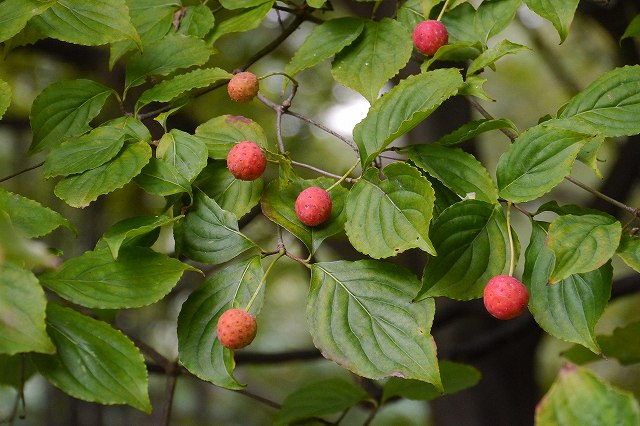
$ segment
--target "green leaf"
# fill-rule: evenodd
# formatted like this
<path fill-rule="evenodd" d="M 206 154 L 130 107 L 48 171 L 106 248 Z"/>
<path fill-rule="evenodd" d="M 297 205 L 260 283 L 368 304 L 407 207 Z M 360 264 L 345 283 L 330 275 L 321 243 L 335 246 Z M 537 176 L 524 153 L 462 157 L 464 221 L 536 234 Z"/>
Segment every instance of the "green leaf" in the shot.
<path fill-rule="evenodd" d="M 251 30 L 258 27 L 262 22 L 274 3 L 274 0 L 268 0 L 265 2 L 255 7 L 243 10 L 239 13 L 233 15 L 227 19 L 220 21 L 218 21 L 212 32 L 206 37 L 206 41 L 209 45 L 213 45 L 223 35 L 235 32 L 243 32 Z"/>
<path fill-rule="evenodd" d="M 637 401 L 631 393 L 617 388 L 599 378 L 593 373 L 586 369 L 570 365 L 563 368 L 553 384 L 536 408 L 535 422 L 536 426 L 599 426 L 603 425 L 632 426 L 640 424 L 640 408 Z"/>
<path fill-rule="evenodd" d="M 114 259 L 110 250 L 102 249 L 87 252 L 64 262 L 57 270 L 43 274 L 40 278 L 43 285 L 55 292 L 60 296 L 81 306 L 103 309 L 115 309 L 139 307 L 149 305 L 163 298 L 175 286 L 185 270 L 195 270 L 191 266 L 145 247 L 127 247 L 120 248 L 118 259 Z"/>
<path fill-rule="evenodd" d="M 383 387 L 382 401 L 384 402 L 394 397 L 400 397 L 415 400 L 421 400 L 430 401 L 444 395 L 431 384 L 415 380 L 390 377 Z M 440 372 L 445 395 L 453 394 L 465 389 L 475 386 L 481 380 L 481 373 L 475 368 L 469 365 L 459 363 L 446 360 L 439 361 Z"/>
<path fill-rule="evenodd" d="M 244 386 L 237 382 L 233 375 L 235 364 L 232 351 L 222 346 L 217 338 L 216 327 L 219 316 L 225 311 L 231 308 L 244 308 L 258 288 L 259 283 L 263 276 L 262 264 L 259 256 L 254 256 L 242 261 L 234 261 L 213 274 L 189 296 L 182 306 L 178 319 L 177 329 L 178 337 L 178 347 L 180 362 L 192 373 L 199 378 L 228 389 L 240 389 Z M 254 317 L 261 308 L 264 292 L 263 289 L 249 311 Z"/>
<path fill-rule="evenodd" d="M 204 64 L 212 53 L 212 51 L 203 40 L 195 37 L 176 34 L 169 34 L 161 39 L 147 44 L 143 52 L 133 55 L 127 64 L 125 76 L 125 92 L 134 87 L 143 84 L 147 76 L 161 76 L 166 75 L 178 69 Z"/>
<path fill-rule="evenodd" d="M 556 29 L 560 37 L 561 43 L 564 42 L 568 34 L 569 28 L 574 16 L 579 0 L 525 0 L 526 5 L 537 14 L 551 22 Z"/>
<path fill-rule="evenodd" d="M 89 122 L 99 114 L 109 96 L 114 93 L 111 89 L 91 80 L 80 79 L 54 83 L 43 90 L 36 98 L 33 103 L 30 115 L 31 126 L 33 133 L 33 140 L 28 153 L 34 153 L 59 144 L 63 138 L 81 135 L 90 129 Z"/>
<path fill-rule="evenodd" d="M 424 59 L 426 59 L 420 66 L 422 71 L 427 71 L 435 61 L 443 61 L 464 62 L 470 60 L 472 60 L 480 55 L 482 51 L 482 45 L 477 42 L 461 42 L 451 43 L 451 42 L 440 47 L 435 54 Z M 473 77 L 473 75 L 468 75 L 467 79 Z"/>
<path fill-rule="evenodd" d="M 196 191 L 194 195 L 194 201 L 184 219 L 176 224 L 174 231 L 177 252 L 195 261 L 212 264 L 217 264 L 225 262 L 233 258 L 247 250 L 256 246 L 251 240 L 239 231 L 237 220 L 233 214 L 224 210 L 212 199 L 200 191 Z"/>
<path fill-rule="evenodd" d="M 461 197 L 442 184 L 441 182 L 435 179 L 428 177 L 431 184 L 434 190 L 435 194 L 434 214 L 433 219 L 434 220 L 445 210 L 452 205 L 456 203 L 461 201 Z"/>
<path fill-rule="evenodd" d="M 467 70 L 467 75 L 473 74 L 481 70 L 486 67 L 493 67 L 495 62 L 506 55 L 518 53 L 523 50 L 529 50 L 528 47 L 515 43 L 505 39 L 500 42 L 496 45 L 483 53 L 475 59 L 472 62 Z"/>
<path fill-rule="evenodd" d="M 306 3 L 311 7 L 316 8 L 320 8 L 325 4 L 327 0 L 307 0 Z"/>
<path fill-rule="evenodd" d="M 359 148 L 362 165 L 366 166 L 386 147 L 394 140 L 411 130 L 427 117 L 444 101 L 455 94 L 463 82 L 459 72 L 454 69 L 441 69 L 408 77 L 401 82 L 373 104 L 365 118 L 354 128 L 354 139 Z M 415 95 L 420 92 L 420 96 Z"/>
<path fill-rule="evenodd" d="M 607 137 L 628 136 L 640 133 L 640 122 L 637 118 L 640 114 L 640 65 L 617 68 L 604 74 L 571 99 L 558 116 L 562 119 L 568 119 L 583 128 L 582 132 L 591 132 L 596 131 Z"/>
<path fill-rule="evenodd" d="M 376 379 L 393 376 L 430 382 L 442 391 L 442 385 L 436 355 L 435 343 L 430 333 L 435 310 L 434 300 L 430 298 L 420 302 L 411 302 L 420 285 L 419 280 L 411 273 L 398 265 L 370 260 L 353 262 L 341 261 L 312 264 L 311 286 L 307 307 L 307 316 L 314 343 L 326 357 L 361 376 Z"/>
<path fill-rule="evenodd" d="M 474 194 L 474 198 L 491 203 L 496 203 L 498 195 L 496 187 L 484 166 L 472 155 L 458 148 L 446 147 L 436 144 L 423 144 L 419 145 L 410 145 L 408 154 L 410 160 L 462 197 Z"/>
<path fill-rule="evenodd" d="M 116 128 L 124 131 L 126 135 L 126 140 L 130 140 L 144 142 L 148 144 L 151 143 L 151 135 L 147 127 L 139 120 L 131 116 L 122 116 L 104 123 L 99 127 L 108 128 Z"/>
<path fill-rule="evenodd" d="M 205 37 L 209 31 L 213 28 L 215 19 L 212 10 L 204 4 L 192 6 L 186 6 L 184 9 L 184 14 L 179 24 L 178 33 L 195 36 L 201 38 Z"/>
<path fill-rule="evenodd" d="M 471 75 L 466 78 L 464 84 L 460 87 L 459 92 L 460 95 L 468 96 L 472 96 L 491 102 L 496 101 L 489 96 L 488 96 L 483 87 L 487 80 L 476 75 Z"/>
<path fill-rule="evenodd" d="M 555 257 L 553 253 L 546 245 L 547 234 L 542 223 L 533 221 L 531 239 L 525 254 L 525 266 L 521 281 L 527 286 L 530 295 L 529 308 L 537 323 L 549 334 L 562 340 L 580 344 L 597 354 L 601 352 L 595 337 L 594 328 L 605 309 L 611 293 L 612 273 L 611 265 L 607 264 L 597 270 L 588 273 L 572 275 L 553 285 L 547 283 L 554 267 Z"/>
<path fill-rule="evenodd" d="M 217 202 L 221 208 L 232 213 L 239 219 L 247 213 L 255 206 L 259 203 L 264 187 L 264 180 L 261 178 L 251 181 L 237 180 L 229 171 L 227 167 L 226 162 L 213 160 L 202 172 L 194 183 L 195 186 Z"/>
<path fill-rule="evenodd" d="M 173 129 L 168 133 L 164 134 L 160 140 L 156 151 L 156 155 L 177 169 L 179 172 L 187 181 L 192 182 L 205 167 L 207 164 L 208 151 L 204 142 L 199 138 L 177 129 Z"/>
<path fill-rule="evenodd" d="M 311 254 L 315 253 L 322 242 L 327 238 L 338 233 L 342 232 L 346 218 L 344 211 L 346 199 L 347 190 L 341 186 L 334 187 L 330 194 L 332 205 L 331 215 L 327 221 L 319 226 L 309 227 L 301 223 L 296 215 L 294 205 L 299 194 L 305 189 L 312 186 L 317 186 L 327 189 L 336 181 L 326 178 L 319 178 L 311 180 L 296 180 L 289 182 L 274 180 L 268 185 L 262 196 L 261 205 L 264 215 L 272 221 L 286 229 L 303 242 Z"/>
<path fill-rule="evenodd" d="M 0 267 L 0 354 L 14 354 L 24 352 L 34 352 L 51 353 L 55 352 L 55 347 L 45 331 L 45 314 L 46 302 L 45 295 L 36 278 L 30 271 L 25 270 L 10 262 L 4 262 Z"/>
<path fill-rule="evenodd" d="M 428 180 L 415 168 L 403 162 L 396 162 L 386 166 L 381 172 L 386 176 L 385 180 L 380 180 L 378 168 L 369 168 L 348 193 L 346 208 L 347 220 L 345 224 L 345 230 L 350 241 L 355 249 L 374 258 L 380 258 L 394 256 L 408 249 L 416 247 L 435 256 L 435 250 L 429 238 L 429 226 L 432 216 L 435 197 L 434 192 Z"/>
<path fill-rule="evenodd" d="M 591 168 L 596 175 L 601 179 L 603 178 L 598 166 L 599 160 L 597 156 L 599 150 L 605 141 L 605 137 L 602 135 L 598 135 L 587 142 L 582 148 L 577 157 L 578 160 L 587 166 Z"/>
<path fill-rule="evenodd" d="M 34 18 L 32 22 L 39 31 L 46 36 L 71 43 L 90 46 L 101 45 L 120 40 L 129 39 L 141 44 L 140 38 L 130 19 L 127 5 L 125 0 L 93 0 L 89 2 L 84 0 L 58 0 L 53 6 L 40 15 Z"/>
<path fill-rule="evenodd" d="M 594 270 L 605 264 L 615 253 L 620 241 L 622 225 L 613 217 L 603 214 L 588 214 L 578 216 L 566 215 L 556 218 L 549 227 L 547 246 L 554 252 L 556 260 L 554 269 L 549 279 L 553 284 L 574 274 L 588 272 Z"/>
<path fill-rule="evenodd" d="M 345 380 L 335 378 L 314 382 L 297 389 L 286 397 L 273 425 L 286 425 L 297 424 L 302 420 L 320 417 L 346 410 L 359 403 L 370 399 L 369 394 L 363 389 Z"/>
<path fill-rule="evenodd" d="M 232 10 L 237 9 L 248 8 L 257 6 L 270 1 L 268 0 L 220 0 L 220 4 L 226 9 Z"/>
<path fill-rule="evenodd" d="M 583 145 L 592 138 L 592 136 L 548 126 L 543 123 L 528 130 L 519 136 L 506 152 L 501 155 L 497 165 L 496 175 L 500 197 L 513 202 L 526 202 L 540 197 L 558 185 L 571 171 L 572 166 Z"/>
<path fill-rule="evenodd" d="M 195 131 L 195 135 L 203 140 L 207 146 L 210 158 L 219 159 L 225 159 L 229 151 L 236 143 L 247 140 L 252 141 L 265 149 L 267 145 L 267 141 L 265 133 L 261 126 L 252 120 L 242 116 L 226 115 L 222 115 L 211 119 L 198 126 Z"/>
<path fill-rule="evenodd" d="M 111 127 L 98 127 L 89 133 L 76 138 L 72 138 L 63 142 L 59 145 L 53 147 L 44 164 L 44 175 L 46 178 L 60 175 L 68 175 L 81 173 L 92 169 L 102 165 L 115 157 L 120 151 L 124 144 L 126 135 L 123 129 Z"/>
<path fill-rule="evenodd" d="M 510 258 L 506 219 L 499 204 L 494 205 L 478 200 L 464 200 L 448 208 L 436 219 L 431 228 L 431 239 L 439 255 L 427 262 L 422 279 L 423 285 L 415 299 L 420 300 L 426 297 L 443 296 L 460 300 L 468 300 L 481 297 L 486 284 L 492 277 L 508 272 Z"/>
<path fill-rule="evenodd" d="M 182 74 L 161 82 L 142 93 L 136 104 L 136 111 L 138 111 L 144 106 L 152 102 L 169 102 L 180 97 L 192 89 L 207 87 L 218 81 L 231 78 L 232 75 L 226 71 L 219 68 L 206 68 L 202 69 L 197 69 L 188 73 Z"/>
<path fill-rule="evenodd" d="M 640 14 L 634 17 L 634 18 L 629 24 L 620 40 L 622 40 L 629 37 L 640 37 Z"/>
<path fill-rule="evenodd" d="M 0 79 L 0 118 L 2 118 L 7 110 L 11 103 L 12 93 L 10 85 L 6 82 Z"/>
<path fill-rule="evenodd" d="M 120 248 L 124 243 L 132 240 L 137 237 L 143 236 L 160 227 L 168 225 L 182 218 L 184 216 L 170 217 L 161 215 L 159 216 L 138 216 L 125 219 L 113 225 L 104 233 L 102 238 L 106 243 L 110 250 L 113 258 L 117 259 Z"/>
<path fill-rule="evenodd" d="M 471 139 L 485 132 L 501 129 L 510 129 L 517 132 L 518 130 L 514 122 L 508 119 L 479 119 L 466 123 L 454 131 L 440 138 L 437 143 L 444 146 L 455 145 Z"/>
<path fill-rule="evenodd" d="M 147 413 L 152 409 L 148 395 L 148 376 L 143 357 L 130 339 L 118 330 L 105 323 L 56 304 L 49 303 L 47 309 L 47 330 L 55 344 L 58 352 L 54 355 L 35 355 L 31 357 L 40 373 L 51 383 L 73 397 L 87 401 L 103 404 L 127 404 Z"/>
<path fill-rule="evenodd" d="M 377 98 L 381 89 L 387 81 L 398 73 L 409 61 L 413 48 L 410 34 L 397 21 L 384 17 L 380 22 L 366 21 L 359 37 L 336 55 L 332 65 L 332 74 L 336 81 L 360 93 L 372 104 Z"/>
<path fill-rule="evenodd" d="M 581 365 L 600 360 L 614 358 L 618 360 L 624 366 L 640 363 L 640 345 L 634 344 L 629 342 L 638 342 L 640 338 L 640 322 L 634 322 L 621 327 L 615 328 L 612 335 L 598 335 L 597 339 L 602 350 L 602 356 L 597 356 L 590 352 L 579 346 L 574 346 L 561 354 L 574 363 Z"/>
<path fill-rule="evenodd" d="M 317 26 L 313 30 L 298 49 L 290 61 L 286 66 L 284 72 L 292 76 L 305 69 L 310 68 L 331 57 L 353 42 L 361 33 L 364 27 L 364 22 L 360 19 L 349 17 L 340 18 L 328 20 Z"/>
<path fill-rule="evenodd" d="M 58 2 L 55 0 L 44 1 L 40 0 L 5 0 L 0 3 L 0 42 L 5 42 L 20 32 L 31 18 L 42 13 Z"/>
<path fill-rule="evenodd" d="M 163 37 L 170 31 L 175 14 L 181 6 L 180 0 L 126 0 L 128 5 L 131 21 L 135 27 L 141 39 L 144 46 Z M 109 67 L 111 70 L 119 58 L 128 52 L 136 48 L 136 44 L 130 40 L 125 40 L 112 43 L 110 49 Z"/>
<path fill-rule="evenodd" d="M 189 181 L 180 173 L 176 167 L 166 161 L 156 158 L 151 158 L 149 162 L 133 180 L 138 185 L 150 194 L 165 196 L 182 193 L 187 193 L 192 195 L 191 185 Z"/>
<path fill-rule="evenodd" d="M 397 19 L 405 28 L 408 32 L 412 32 L 416 25 L 428 17 L 432 5 L 428 3 L 435 3 L 435 1 L 409 0 L 401 4 L 397 11 Z"/>
<path fill-rule="evenodd" d="M 480 40 L 484 45 L 492 37 L 504 30 L 513 20 L 517 10 L 520 6 L 523 0 L 484 0 L 478 8 L 474 16 L 475 33 L 480 35 Z"/>
<path fill-rule="evenodd" d="M 624 232 L 621 239 L 620 244 L 617 250 L 617 253 L 628 266 L 632 268 L 638 272 L 640 272 L 640 237 L 636 235 L 632 236 Z"/>
<path fill-rule="evenodd" d="M 6 213 L 13 226 L 18 229 L 26 238 L 34 238 L 43 236 L 48 234 L 59 227 L 64 226 L 71 230 L 76 230 L 68 220 L 58 213 L 46 207 L 35 201 L 10 192 L 0 188 L 0 212 Z"/>
<path fill-rule="evenodd" d="M 115 158 L 100 166 L 77 175 L 73 175 L 60 180 L 54 189 L 54 193 L 72 207 L 86 207 L 101 195 L 109 193 L 123 186 L 132 180 L 143 168 L 148 162 L 151 156 L 151 149 L 147 143 L 142 142 L 126 143 L 122 150 Z"/>

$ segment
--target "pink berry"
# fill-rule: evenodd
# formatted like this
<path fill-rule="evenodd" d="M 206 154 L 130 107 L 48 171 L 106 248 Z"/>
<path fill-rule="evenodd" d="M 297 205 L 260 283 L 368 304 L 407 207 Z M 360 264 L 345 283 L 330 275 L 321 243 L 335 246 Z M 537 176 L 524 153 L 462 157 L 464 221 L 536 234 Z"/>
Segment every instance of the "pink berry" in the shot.
<path fill-rule="evenodd" d="M 255 318 L 244 310 L 233 308 L 226 311 L 219 317 L 216 330 L 218 339 L 224 347 L 231 349 L 240 349 L 250 344 L 256 336 L 257 330 L 257 324 Z"/>
<path fill-rule="evenodd" d="M 317 226 L 327 221 L 331 214 L 332 204 L 331 199 L 327 191 L 319 187 L 313 186 L 302 191 L 297 198 L 295 204 L 295 211 L 298 218 L 302 223 L 308 226 Z"/>
<path fill-rule="evenodd" d="M 232 147 L 227 156 L 227 166 L 230 172 L 238 179 L 248 181 L 254 180 L 260 177 L 266 169 L 266 157 L 263 151 L 256 143 L 249 141 L 242 141 Z"/>
<path fill-rule="evenodd" d="M 420 22 L 414 29 L 413 34 L 414 44 L 419 51 L 426 55 L 432 56 L 442 46 L 448 43 L 448 31 L 442 22 L 435 20 L 428 20 Z"/>
<path fill-rule="evenodd" d="M 484 304 L 488 312 L 495 317 L 499 319 L 506 320 L 514 318 L 521 314 L 526 310 L 529 298 L 528 290 L 519 280 L 507 275 L 500 275 L 494 277 L 489 281 L 484 290 Z"/>
<path fill-rule="evenodd" d="M 241 72 L 234 75 L 228 83 L 228 93 L 231 99 L 237 102 L 249 102 L 256 96 L 259 90 L 259 82 L 255 74 L 248 72 Z"/>

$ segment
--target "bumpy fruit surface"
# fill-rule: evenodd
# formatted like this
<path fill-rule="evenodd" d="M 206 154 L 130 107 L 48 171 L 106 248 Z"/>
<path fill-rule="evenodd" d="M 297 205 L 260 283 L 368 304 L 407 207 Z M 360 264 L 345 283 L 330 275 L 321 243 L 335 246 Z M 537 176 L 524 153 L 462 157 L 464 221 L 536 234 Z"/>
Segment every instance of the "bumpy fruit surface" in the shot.
<path fill-rule="evenodd" d="M 256 335 L 257 329 L 257 324 L 255 318 L 244 310 L 233 308 L 226 311 L 219 317 L 217 325 L 217 337 L 223 346 L 230 349 L 239 349 L 247 346 L 252 342 Z"/>
<path fill-rule="evenodd" d="M 426 55 L 432 56 L 442 46 L 448 43 L 448 31 L 442 22 L 435 20 L 428 20 L 420 22 L 414 29 L 413 34 L 414 44 L 419 51 Z"/>
<path fill-rule="evenodd" d="M 254 180 L 258 178 L 264 173 L 266 166 L 266 157 L 263 151 L 255 142 L 247 141 L 242 141 L 235 145 L 230 151 L 227 156 L 227 166 L 229 170 L 234 176 L 237 179 L 248 181 Z"/>
<path fill-rule="evenodd" d="M 295 204 L 295 211 L 298 218 L 302 223 L 308 226 L 317 226 L 327 221 L 331 214 L 332 204 L 330 196 L 323 188 L 313 186 L 302 191 L 297 198 Z"/>
<path fill-rule="evenodd" d="M 259 90 L 259 82 L 256 76 L 250 72 L 241 72 L 234 75 L 229 82 L 227 87 L 230 98 L 237 102 L 249 102 L 256 96 Z"/>
<path fill-rule="evenodd" d="M 489 281 L 484 290 L 484 304 L 488 312 L 495 317 L 499 319 L 506 320 L 511 319 L 521 314 L 526 310 L 529 298 L 528 290 L 519 280 L 507 275 L 500 275 L 494 277 Z"/>

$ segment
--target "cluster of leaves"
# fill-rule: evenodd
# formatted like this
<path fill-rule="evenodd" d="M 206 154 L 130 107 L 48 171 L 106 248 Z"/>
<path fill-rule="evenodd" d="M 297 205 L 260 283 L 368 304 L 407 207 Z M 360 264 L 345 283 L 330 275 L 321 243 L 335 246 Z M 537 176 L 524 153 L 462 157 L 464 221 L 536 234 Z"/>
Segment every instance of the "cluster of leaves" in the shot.
<path fill-rule="evenodd" d="M 364 390 L 342 381 L 318 382 L 296 392 L 286 400 L 278 421 L 284 424 L 345 409 L 366 400 L 378 405 L 398 396 L 427 400 L 475 384 L 480 378 L 472 367 L 438 360 L 431 330 L 438 295 L 463 301 L 479 298 L 488 279 L 506 273 L 521 249 L 508 220 L 512 203 L 531 218 L 531 237 L 525 252 L 523 281 L 531 293 L 529 310 L 546 333 L 598 353 L 636 364 L 640 357 L 625 350 L 624 340 L 639 338 L 637 323 L 616 331 L 613 336 L 595 337 L 594 328 L 609 301 L 613 273 L 610 259 L 615 255 L 640 272 L 640 239 L 613 217 L 599 211 L 547 202 L 532 214 L 519 204 L 538 200 L 570 175 L 575 160 L 588 164 L 597 175 L 596 156 L 605 139 L 640 134 L 640 66 L 619 67 L 603 75 L 536 126 L 520 132 L 508 118 L 474 120 L 433 143 L 398 147 L 391 146 L 454 95 L 485 99 L 483 71 L 505 56 L 528 49 L 507 40 L 487 44 L 510 24 L 522 3 L 552 23 L 564 41 L 578 1 L 485 0 L 476 9 L 468 2 L 455 2 L 442 15 L 451 40 L 430 59 L 414 56 L 410 33 L 417 22 L 441 12 L 442 1 L 403 1 L 394 19 L 372 20 L 345 16 L 320 20 L 313 14 L 330 9 L 326 0 L 302 3 L 268 0 L 218 0 L 217 7 L 145 0 L 84 1 L 78 0 L 6 0 L 0 3 L 0 39 L 9 50 L 47 37 L 88 46 L 110 45 L 110 65 L 125 62 L 124 87 L 120 91 L 88 79 L 55 82 L 40 93 L 33 103 L 30 116 L 33 138 L 29 153 L 45 152 L 44 177 L 57 179 L 54 195 L 79 209 L 125 185 L 134 184 L 165 201 L 165 207 L 154 215 L 131 217 L 113 225 L 90 251 L 54 267 L 56 260 L 34 240 L 61 226 L 74 229 L 67 219 L 32 200 L 0 189 L 0 351 L 2 363 L 15 366 L 26 352 L 39 373 L 71 396 L 104 404 L 127 404 L 149 413 L 148 378 L 143 356 L 126 334 L 66 304 L 92 309 L 130 309 L 158 302 L 174 288 L 185 271 L 197 269 L 179 259 L 214 265 L 223 264 L 183 304 L 177 324 L 180 363 L 196 377 L 232 390 L 244 387 L 235 378 L 233 352 L 218 343 L 214 324 L 225 309 L 245 306 L 255 292 L 260 292 L 251 312 L 258 315 L 262 302 L 263 258 L 282 251 L 311 270 L 307 311 L 309 332 L 323 355 L 360 376 L 385 381 L 383 399 L 374 402 Z M 335 181 L 328 172 L 315 179 L 299 178 L 280 134 L 268 137 L 258 124 L 245 116 L 219 115 L 199 125 L 193 134 L 166 127 L 166 119 L 204 92 L 224 85 L 232 73 L 214 66 L 217 40 L 227 34 L 255 29 L 275 6 L 296 16 L 296 26 L 307 19 L 319 22 L 282 71 L 291 78 L 329 58 L 335 81 L 361 94 L 372 104 L 367 115 L 353 130 L 354 159 L 361 172 L 330 191 L 334 209 L 328 223 L 312 229 L 298 222 L 293 207 L 298 192 L 312 185 L 329 188 Z M 568 411 L 578 425 L 598 407 L 616 407 L 608 417 L 640 422 L 638 402 L 584 370 L 573 368 L 562 374 L 542 403 L 537 418 L 541 424 Z M 309 252 L 307 261 L 290 252 L 277 237 L 276 248 L 264 249 L 242 232 L 237 222 L 260 203 L 263 215 L 301 241 Z M 236 181 L 223 162 L 232 145 L 244 140 L 254 141 L 266 151 L 276 177 L 271 180 Z M 498 161 L 494 179 L 483 164 L 457 145 L 492 129 L 501 130 L 513 140 Z M 357 261 L 311 262 L 326 238 L 343 233 L 364 258 Z M 386 260 L 414 247 L 430 255 L 421 278 Z M 173 227 L 176 256 L 151 250 L 162 227 Z M 421 73 L 404 78 L 381 98 L 380 89 L 412 60 L 421 60 Z M 123 116 L 95 123 L 108 100 L 136 106 Z M 166 130 L 155 140 L 140 119 L 153 116 Z M 0 82 L 0 114 L 10 106 L 11 87 Z M 379 156 L 389 149 L 405 157 L 382 168 Z M 281 118 L 294 96 L 279 104 L 264 100 Z M 454 61 L 462 68 L 431 69 L 435 61 Z M 545 211 L 558 216 L 550 224 L 535 218 Z M 638 36 L 637 18 L 624 35 Z M 60 297 L 46 297 L 43 287 Z M 576 349 L 575 359 L 588 359 Z M 566 408 L 588 406 L 586 412 Z"/>

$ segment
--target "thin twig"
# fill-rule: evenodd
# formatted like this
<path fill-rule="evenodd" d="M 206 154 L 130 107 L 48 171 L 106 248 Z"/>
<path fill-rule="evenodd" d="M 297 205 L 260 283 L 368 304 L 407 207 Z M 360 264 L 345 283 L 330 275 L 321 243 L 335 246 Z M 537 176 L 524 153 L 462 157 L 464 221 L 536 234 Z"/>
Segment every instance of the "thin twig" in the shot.
<path fill-rule="evenodd" d="M 466 96 L 466 98 L 471 105 L 486 119 L 494 119 L 494 117 L 479 103 L 477 99 L 471 96 Z M 513 142 L 519 136 L 516 132 L 511 129 L 507 128 L 501 128 L 500 131 L 504 134 Z"/>
<path fill-rule="evenodd" d="M 279 410 L 282 408 L 282 405 L 266 398 L 258 395 L 254 394 L 253 393 L 243 389 L 244 390 L 240 390 L 234 391 L 237 393 L 248 397 L 274 409 Z"/>
<path fill-rule="evenodd" d="M 303 115 L 299 113 L 289 110 L 284 113 L 291 115 L 304 121 L 332 135 L 342 141 L 348 145 L 353 149 L 356 154 L 359 154 L 359 149 L 355 143 L 336 132 L 317 121 Z"/>
<path fill-rule="evenodd" d="M 589 192 L 595 196 L 615 206 L 625 210 L 629 212 L 636 217 L 640 217 L 640 208 L 636 208 L 629 206 L 610 197 L 578 181 L 570 176 L 566 176 L 565 179 L 577 186 Z"/>
<path fill-rule="evenodd" d="M 5 177 L 0 179 L 0 182 L 3 182 L 27 172 L 38 168 L 44 165 L 44 161 L 40 163 L 17 172 Z"/>
<path fill-rule="evenodd" d="M 172 409 L 173 402 L 178 375 L 176 374 L 167 374 L 167 381 L 165 393 L 165 398 L 163 403 L 162 414 L 162 426 L 169 426 L 171 417 Z"/>
<path fill-rule="evenodd" d="M 292 160 L 291 164 L 296 166 L 306 168 L 313 171 L 331 178 L 340 179 L 342 176 L 323 170 L 311 165 Z M 347 182 L 351 183 L 355 181 L 355 179 L 346 177 L 348 178 L 343 179 Z"/>

